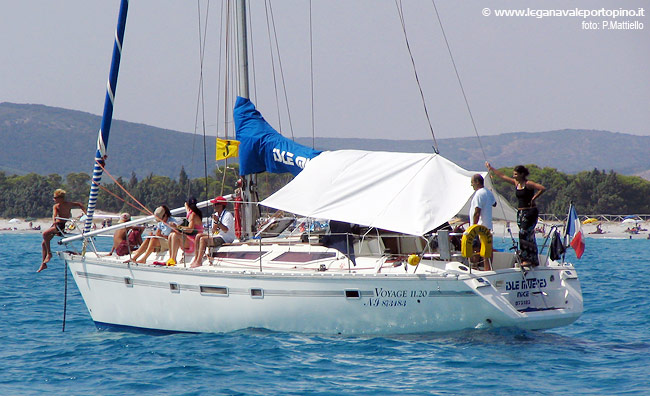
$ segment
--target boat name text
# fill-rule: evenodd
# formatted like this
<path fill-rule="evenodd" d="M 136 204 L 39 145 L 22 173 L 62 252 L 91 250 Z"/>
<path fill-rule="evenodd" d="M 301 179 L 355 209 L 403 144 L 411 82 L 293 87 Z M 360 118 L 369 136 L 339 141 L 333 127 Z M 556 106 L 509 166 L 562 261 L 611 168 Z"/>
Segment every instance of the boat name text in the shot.
<path fill-rule="evenodd" d="M 546 279 L 542 278 L 531 278 L 531 279 L 511 281 L 506 281 L 505 285 L 507 290 L 523 290 L 539 288 L 544 288 L 548 285 Z"/>
<path fill-rule="evenodd" d="M 429 293 L 427 290 L 398 290 L 379 288 L 375 288 L 375 294 L 376 298 L 369 298 L 368 302 L 365 305 L 372 307 L 406 307 L 407 303 L 407 298 L 423 298 L 428 297 Z"/>
<path fill-rule="evenodd" d="M 281 150 L 277 148 L 273 148 L 273 155 L 274 161 L 282 163 L 286 165 L 297 166 L 303 169 L 309 160 L 308 158 L 301 156 L 297 156 L 293 153 L 286 151 Z M 294 161 L 294 156 L 296 157 Z"/>

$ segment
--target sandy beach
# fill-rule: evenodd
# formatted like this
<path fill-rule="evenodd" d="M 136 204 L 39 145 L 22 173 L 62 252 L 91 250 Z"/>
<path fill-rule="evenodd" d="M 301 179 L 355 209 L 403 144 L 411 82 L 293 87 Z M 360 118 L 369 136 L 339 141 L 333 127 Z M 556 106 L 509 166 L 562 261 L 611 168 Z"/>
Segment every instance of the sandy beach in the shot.
<path fill-rule="evenodd" d="M 52 226 L 52 217 L 45 218 L 29 219 L 22 217 L 17 218 L 0 218 L 0 233 L 10 232 L 31 233 L 40 233 Z M 83 213 L 78 209 L 72 209 L 72 218 L 79 220 Z M 96 212 L 96 214 L 107 215 L 113 216 L 116 220 L 113 222 L 117 223 L 118 214 L 107 213 L 103 212 Z M 95 218 L 94 222 L 100 227 L 102 219 Z"/>
<path fill-rule="evenodd" d="M 45 230 L 51 226 L 52 222 L 51 218 L 44 218 L 38 219 L 31 221 L 26 221 L 22 218 L 17 218 L 18 221 L 12 221 L 12 219 L 0 219 L 0 232 L 15 232 L 26 233 L 24 232 L 33 233 L 41 233 Z M 31 228 L 29 227 L 31 222 Z"/>

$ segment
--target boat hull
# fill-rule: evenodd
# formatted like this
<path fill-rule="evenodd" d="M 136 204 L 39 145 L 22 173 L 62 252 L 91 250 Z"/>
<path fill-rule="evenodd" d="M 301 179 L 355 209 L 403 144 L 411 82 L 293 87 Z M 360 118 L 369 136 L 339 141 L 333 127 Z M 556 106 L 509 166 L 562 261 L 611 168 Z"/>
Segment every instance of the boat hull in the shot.
<path fill-rule="evenodd" d="M 397 334 L 452 331 L 464 329 L 498 327 L 515 327 L 534 330 L 569 325 L 582 314 L 582 299 L 578 279 L 561 275 L 568 270 L 547 268 L 522 277 L 522 272 L 514 270 L 501 273 L 489 272 L 480 275 L 459 271 L 431 274 L 361 274 L 349 272 L 260 272 L 256 270 L 201 270 L 179 267 L 127 264 L 65 253 L 65 258 L 93 320 L 97 323 L 136 328 L 178 332 L 228 332 L 248 328 L 261 328 L 277 331 L 331 334 Z"/>

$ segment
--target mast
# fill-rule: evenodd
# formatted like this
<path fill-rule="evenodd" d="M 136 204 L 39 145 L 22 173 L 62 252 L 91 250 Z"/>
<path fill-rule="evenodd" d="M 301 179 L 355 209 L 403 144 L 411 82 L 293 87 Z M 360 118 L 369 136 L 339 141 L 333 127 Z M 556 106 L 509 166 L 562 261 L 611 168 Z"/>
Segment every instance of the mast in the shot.
<path fill-rule="evenodd" d="M 114 101 L 122 49 L 123 40 L 129 0 L 122 0 L 118 17 L 118 21 L 115 34 L 115 40 L 110 71 L 107 86 L 107 90 L 101 126 L 98 135 L 93 174 L 88 203 L 87 216 L 84 228 L 85 233 L 90 232 L 99 190 L 99 185 L 103 172 L 102 166 L 104 165 L 106 157 L 106 152 L 111 124 L 112 118 Z"/>
<path fill-rule="evenodd" d="M 246 0 L 237 0 L 236 11 L 237 22 L 238 64 L 239 96 L 245 98 L 249 99 L 248 47 L 247 42 Z M 257 211 L 257 206 L 253 204 L 257 197 L 256 191 L 257 183 L 255 174 L 244 175 L 242 188 L 243 210 L 243 239 L 253 235 L 253 226 Z"/>

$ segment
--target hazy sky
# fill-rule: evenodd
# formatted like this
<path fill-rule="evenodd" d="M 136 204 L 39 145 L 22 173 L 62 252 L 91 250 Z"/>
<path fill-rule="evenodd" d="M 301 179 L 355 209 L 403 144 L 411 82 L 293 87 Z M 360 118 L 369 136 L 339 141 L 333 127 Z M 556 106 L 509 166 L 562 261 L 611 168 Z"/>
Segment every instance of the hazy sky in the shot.
<path fill-rule="evenodd" d="M 485 135 L 521 131 L 542 131 L 568 128 L 604 130 L 650 136 L 650 1 L 487 1 L 436 0 L 436 4 L 480 134 Z M 315 135 L 321 137 L 343 137 L 408 139 L 430 139 L 430 135 L 394 0 L 311 0 Z M 0 55 L 0 102 L 42 104 L 102 114 L 119 0 L 35 0 L 0 2 L 0 34 L 4 38 Z M 199 82 L 198 6 L 196 1 L 166 0 L 131 0 L 113 118 L 189 132 L 194 132 Z M 437 139 L 475 135 L 431 0 L 402 0 L 407 32 L 425 99 Z M 294 136 L 312 136 L 309 19 L 309 0 L 273 0 L 272 5 Z M 263 64 L 270 49 L 263 0 L 254 0 L 251 8 L 257 78 L 255 102 L 267 119 L 277 128 L 278 114 L 269 63 Z M 205 123 L 210 134 L 217 132 L 218 59 L 221 1 L 210 1 L 205 67 Z M 607 9 L 611 10 L 644 8 L 645 16 L 629 17 L 591 16 L 497 17 L 498 9 L 541 10 Z M 644 27 L 640 29 L 614 30 L 604 29 L 609 21 L 627 22 L 627 27 Z M 290 136 L 281 86 L 282 130 Z M 600 29 L 585 29 L 587 23 Z M 200 2 L 204 14 L 207 1 Z"/>

